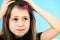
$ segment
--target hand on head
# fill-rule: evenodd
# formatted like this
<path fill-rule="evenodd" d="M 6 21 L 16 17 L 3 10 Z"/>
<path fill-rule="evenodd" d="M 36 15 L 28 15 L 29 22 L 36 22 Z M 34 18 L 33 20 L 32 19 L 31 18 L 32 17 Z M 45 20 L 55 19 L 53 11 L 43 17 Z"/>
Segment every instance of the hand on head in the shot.
<path fill-rule="evenodd" d="M 23 0 L 29 3 L 31 3 L 33 1 L 31 0 Z"/>
<path fill-rule="evenodd" d="M 4 16 L 7 9 L 8 5 L 14 2 L 15 1 L 5 0 L 4 1 L 1 8 L 1 12 L 2 18 Z M 10 1 L 10 2 L 9 3 L 9 1 Z"/>

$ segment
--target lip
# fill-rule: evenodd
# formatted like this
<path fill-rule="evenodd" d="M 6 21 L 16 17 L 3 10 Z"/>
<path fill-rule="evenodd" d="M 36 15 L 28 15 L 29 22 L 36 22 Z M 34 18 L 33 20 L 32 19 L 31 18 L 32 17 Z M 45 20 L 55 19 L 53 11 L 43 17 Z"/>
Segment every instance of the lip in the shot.
<path fill-rule="evenodd" d="M 25 29 L 17 29 L 17 31 L 23 31 Z"/>

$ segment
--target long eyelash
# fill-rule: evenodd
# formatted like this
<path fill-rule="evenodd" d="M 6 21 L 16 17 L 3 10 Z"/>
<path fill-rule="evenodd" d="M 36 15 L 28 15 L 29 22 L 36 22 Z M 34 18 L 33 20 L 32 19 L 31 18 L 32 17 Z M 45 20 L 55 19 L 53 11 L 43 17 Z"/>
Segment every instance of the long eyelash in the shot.
<path fill-rule="evenodd" d="M 14 19 L 17 20 L 17 18 Z"/>
<path fill-rule="evenodd" d="M 19 20 L 16 18 L 12 19 L 15 20 Z"/>
<path fill-rule="evenodd" d="M 23 19 L 27 20 L 29 19 L 25 18 Z"/>

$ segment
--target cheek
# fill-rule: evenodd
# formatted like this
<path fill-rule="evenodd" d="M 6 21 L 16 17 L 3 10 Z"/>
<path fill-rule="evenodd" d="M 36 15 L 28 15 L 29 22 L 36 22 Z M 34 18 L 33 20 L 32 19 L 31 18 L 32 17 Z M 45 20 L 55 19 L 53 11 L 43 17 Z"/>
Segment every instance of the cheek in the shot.
<path fill-rule="evenodd" d="M 16 27 L 16 24 L 14 22 L 10 21 L 9 22 L 9 28 L 11 32 L 14 32 Z"/>
<path fill-rule="evenodd" d="M 30 21 L 26 21 L 28 22 L 25 22 L 25 26 L 27 31 L 29 30 L 30 26 Z"/>

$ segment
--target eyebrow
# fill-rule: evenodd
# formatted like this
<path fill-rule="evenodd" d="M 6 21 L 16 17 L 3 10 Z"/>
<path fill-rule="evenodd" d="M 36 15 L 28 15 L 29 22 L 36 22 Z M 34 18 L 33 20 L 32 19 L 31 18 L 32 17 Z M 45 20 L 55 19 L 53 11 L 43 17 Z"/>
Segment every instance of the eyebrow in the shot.
<path fill-rule="evenodd" d="M 15 17 L 10 17 L 12 18 L 19 17 L 17 16 L 13 16 Z"/>
<path fill-rule="evenodd" d="M 23 16 L 21 17 L 25 17 L 29 18 L 29 16 Z M 11 18 L 19 17 L 20 16 L 15 16 Z"/>
<path fill-rule="evenodd" d="M 25 17 L 30 17 L 28 16 L 22 16 Z"/>

